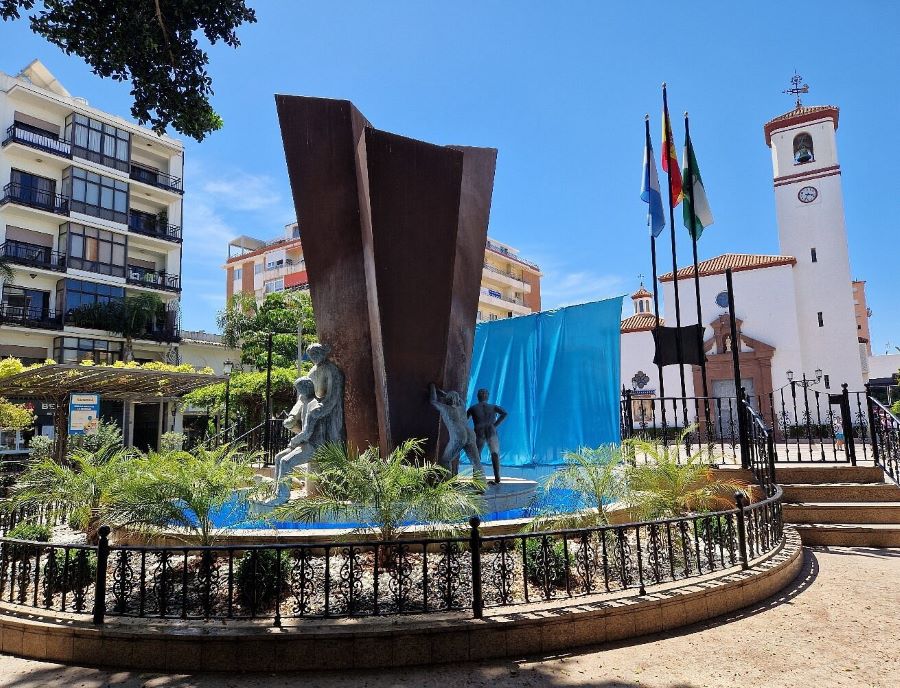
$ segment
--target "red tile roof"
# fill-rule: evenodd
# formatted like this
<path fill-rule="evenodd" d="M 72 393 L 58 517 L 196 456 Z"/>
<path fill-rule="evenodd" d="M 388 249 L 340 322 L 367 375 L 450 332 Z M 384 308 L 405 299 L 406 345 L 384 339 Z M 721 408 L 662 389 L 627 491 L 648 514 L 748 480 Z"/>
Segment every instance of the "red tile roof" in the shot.
<path fill-rule="evenodd" d="M 656 319 L 653 314 L 645 313 L 637 313 L 623 320 L 620 329 L 621 333 L 649 331 L 655 327 L 656 323 Z M 664 325 L 664 319 L 660 318 L 660 325 Z"/>
<path fill-rule="evenodd" d="M 736 254 L 728 253 L 698 263 L 699 273 L 701 277 L 726 273 L 726 269 L 731 268 L 733 272 L 796 264 L 796 258 L 789 256 L 749 254 Z M 681 280 L 694 277 L 694 270 L 692 265 L 678 270 L 678 279 Z M 673 281 L 673 273 L 669 272 L 659 277 L 660 282 Z"/>
<path fill-rule="evenodd" d="M 829 117 L 833 120 L 835 131 L 838 127 L 839 109 L 835 106 L 812 106 L 796 108 L 789 112 L 783 114 L 770 120 L 764 126 L 764 131 L 767 146 L 771 146 L 771 136 L 774 131 L 795 124 L 800 124 Z"/>
<path fill-rule="evenodd" d="M 631 296 L 632 299 L 652 297 L 652 293 L 647 290 L 642 284 L 641 287 L 634 293 Z"/>

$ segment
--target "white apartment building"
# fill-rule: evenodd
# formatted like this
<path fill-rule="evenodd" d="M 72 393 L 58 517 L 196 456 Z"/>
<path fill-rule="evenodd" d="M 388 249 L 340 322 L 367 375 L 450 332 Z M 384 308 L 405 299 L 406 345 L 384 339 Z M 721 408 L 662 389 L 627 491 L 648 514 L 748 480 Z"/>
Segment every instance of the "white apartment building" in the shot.
<path fill-rule="evenodd" d="M 144 291 L 160 295 L 166 310 L 140 340 L 135 340 L 134 357 L 138 361 L 171 359 L 178 336 L 178 307 L 181 288 L 182 193 L 183 144 L 90 106 L 85 99 L 72 96 L 38 60 L 16 75 L 0 74 L 0 255 L 13 270 L 13 279 L 4 281 L 0 295 L 0 357 L 14 356 L 31 363 L 51 358 L 61 363 L 82 361 L 113 362 L 123 357 L 123 338 L 92 326 L 91 307 Z"/>

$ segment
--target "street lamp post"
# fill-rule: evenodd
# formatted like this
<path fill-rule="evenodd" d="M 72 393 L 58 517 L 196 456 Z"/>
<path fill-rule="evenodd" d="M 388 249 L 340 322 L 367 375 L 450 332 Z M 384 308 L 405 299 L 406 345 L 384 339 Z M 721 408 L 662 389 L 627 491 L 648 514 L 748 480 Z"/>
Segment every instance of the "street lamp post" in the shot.
<path fill-rule="evenodd" d="M 230 394 L 230 376 L 232 371 L 233 365 L 232 361 L 226 360 L 223 364 L 223 370 L 226 378 L 225 395 L 224 425 L 224 429 L 226 436 L 226 441 L 229 431 L 229 426 Z"/>
<path fill-rule="evenodd" d="M 266 390 L 265 413 L 264 438 L 264 448 L 267 458 L 269 454 L 271 438 L 270 420 L 272 412 L 271 385 L 272 362 L 273 348 L 273 332 L 267 333 L 267 352 L 266 375 Z"/>

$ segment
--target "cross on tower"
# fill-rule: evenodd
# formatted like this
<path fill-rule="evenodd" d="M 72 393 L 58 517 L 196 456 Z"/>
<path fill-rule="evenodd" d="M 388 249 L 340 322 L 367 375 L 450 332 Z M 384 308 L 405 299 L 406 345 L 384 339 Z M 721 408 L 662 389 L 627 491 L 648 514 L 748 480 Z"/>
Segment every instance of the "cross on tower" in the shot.
<path fill-rule="evenodd" d="M 645 276 L 643 273 L 639 273 L 638 275 L 641 286 L 643 286 L 643 284 Z"/>
<path fill-rule="evenodd" d="M 792 95 L 796 95 L 796 109 L 800 109 L 802 105 L 800 96 L 809 92 L 809 88 L 808 84 L 803 83 L 803 78 L 795 71 L 794 76 L 790 79 L 792 87 L 783 91 L 784 94 Z"/>

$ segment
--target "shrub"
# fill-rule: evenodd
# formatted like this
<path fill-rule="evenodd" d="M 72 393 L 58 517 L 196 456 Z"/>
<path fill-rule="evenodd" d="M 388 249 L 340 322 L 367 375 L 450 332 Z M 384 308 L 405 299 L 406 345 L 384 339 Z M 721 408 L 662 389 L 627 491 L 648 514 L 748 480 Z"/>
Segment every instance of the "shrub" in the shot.
<path fill-rule="evenodd" d="M 166 432 L 161 435 L 160 440 L 160 453 L 171 452 L 179 452 L 183 450 L 185 442 L 185 434 L 178 432 Z"/>
<path fill-rule="evenodd" d="M 547 537 L 546 557 L 544 556 L 543 537 L 528 537 L 525 542 L 525 571 L 529 581 L 535 585 L 543 586 L 546 578 L 547 585 L 558 586 L 564 585 L 566 577 L 566 558 L 565 543 L 561 540 L 557 540 Z"/>
<path fill-rule="evenodd" d="M 12 539 L 40 542 L 49 542 L 51 535 L 50 527 L 30 522 L 25 521 L 19 523 L 8 532 L 5 537 Z M 35 547 L 28 545 L 10 545 L 10 553 L 13 558 L 20 558 L 28 556 L 34 553 Z"/>
<path fill-rule="evenodd" d="M 235 576 L 238 598 L 241 605 L 247 609 L 254 609 L 258 612 L 269 609 L 275 603 L 278 583 L 278 551 L 269 549 L 246 551 L 238 561 Z M 285 569 L 286 564 L 282 560 L 282 585 L 284 585 Z"/>
<path fill-rule="evenodd" d="M 50 458 L 52 448 L 54 444 L 54 440 L 49 437 L 42 435 L 37 435 L 31 439 L 29 446 L 31 451 L 30 456 L 33 461 L 38 461 Z"/>

